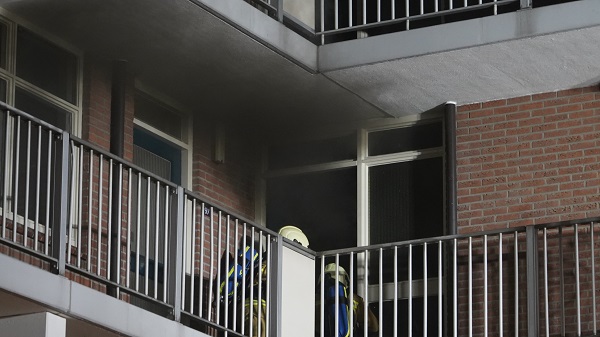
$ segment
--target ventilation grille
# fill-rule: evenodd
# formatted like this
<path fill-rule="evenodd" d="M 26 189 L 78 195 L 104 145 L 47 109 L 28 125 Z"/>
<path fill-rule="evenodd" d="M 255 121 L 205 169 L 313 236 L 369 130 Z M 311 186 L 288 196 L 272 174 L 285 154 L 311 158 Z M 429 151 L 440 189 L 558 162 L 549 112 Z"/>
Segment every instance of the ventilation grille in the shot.
<path fill-rule="evenodd" d="M 134 145 L 134 158 L 133 162 L 138 166 L 158 176 L 167 180 L 171 180 L 171 163 L 170 161 L 151 152 L 136 145 Z"/>

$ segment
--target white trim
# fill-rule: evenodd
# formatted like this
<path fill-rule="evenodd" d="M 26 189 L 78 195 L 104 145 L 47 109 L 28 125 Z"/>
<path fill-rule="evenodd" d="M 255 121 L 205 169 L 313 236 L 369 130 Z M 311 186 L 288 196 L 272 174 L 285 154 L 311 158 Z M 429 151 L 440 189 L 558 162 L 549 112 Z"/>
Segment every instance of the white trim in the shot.
<path fill-rule="evenodd" d="M 7 89 L 7 104 L 14 105 L 15 86 L 19 86 L 59 107 L 68 111 L 71 113 L 71 130 L 67 130 L 72 134 L 79 137 L 82 131 L 83 95 L 83 78 L 84 56 L 81 50 L 61 39 L 48 33 L 43 29 L 0 7 L 0 21 L 6 24 L 8 28 L 7 35 L 7 62 L 6 69 L 0 69 L 3 74 L 11 78 L 10 85 Z M 75 103 L 70 103 L 16 76 L 16 62 L 17 38 L 18 26 L 25 28 L 45 40 L 73 54 L 76 58 L 76 81 L 75 85 L 76 91 Z"/>
<path fill-rule="evenodd" d="M 366 129 L 358 130 L 357 139 L 357 155 L 358 159 L 357 178 L 357 246 L 366 246 L 369 242 L 369 229 L 368 225 L 369 221 L 368 194 L 369 189 L 368 176 L 368 167 L 364 161 L 367 155 L 368 147 L 368 135 Z"/>
<path fill-rule="evenodd" d="M 398 129 L 411 127 L 417 124 L 423 125 L 426 124 L 431 124 L 442 121 L 442 115 L 438 114 L 434 114 L 426 116 L 423 116 L 423 113 L 418 115 L 412 115 L 396 119 L 389 119 L 374 121 L 369 122 L 363 127 L 368 133 L 382 131 Z"/>
<path fill-rule="evenodd" d="M 309 165 L 284 169 L 268 171 L 269 172 L 265 174 L 265 178 L 269 178 L 302 174 L 328 171 L 345 168 L 357 166 L 358 161 L 352 160 L 344 160 L 342 161 L 338 161 L 320 164 Z"/>
<path fill-rule="evenodd" d="M 161 105 L 173 113 L 181 117 L 181 123 L 180 128 L 182 132 L 182 138 L 178 139 L 135 117 L 135 106 L 134 109 L 134 115 L 133 124 L 161 138 L 175 146 L 181 149 L 181 186 L 188 188 L 192 188 L 193 178 L 193 121 L 192 114 L 188 113 L 181 105 L 164 95 L 158 93 L 150 87 L 137 80 L 135 83 L 136 91 L 134 95 L 141 95 L 151 101 Z"/>
<path fill-rule="evenodd" d="M 273 170 L 265 170 L 263 175 L 264 179 L 271 178 L 329 171 L 351 167 L 357 167 L 356 187 L 357 191 L 357 229 L 357 246 L 365 246 L 370 244 L 369 227 L 369 171 L 372 167 L 439 157 L 444 158 L 444 146 L 408 151 L 372 156 L 368 155 L 369 133 L 374 132 L 392 130 L 426 124 L 443 123 L 442 115 L 438 111 L 425 115 L 414 115 L 392 120 L 388 119 L 371 122 L 361 128 L 356 129 L 356 160 L 345 160 Z M 337 133 L 329 133 L 329 138 L 338 136 Z M 338 135 L 348 134 L 347 129 Z M 318 139 L 327 139 L 323 134 Z M 262 203 L 266 205 L 266 196 Z M 300 140 L 307 140 L 306 137 Z"/>
<path fill-rule="evenodd" d="M 178 147 L 180 147 L 184 149 L 188 149 L 188 144 L 170 135 L 169 135 L 162 131 L 134 117 L 133 121 L 134 125 L 134 126 L 138 126 L 144 129 L 149 131 L 153 134 L 158 136 Z"/>
<path fill-rule="evenodd" d="M 413 161 L 421 159 L 425 159 L 439 157 L 443 157 L 444 151 L 443 147 L 439 147 L 435 148 L 431 148 L 422 150 L 408 151 L 397 153 L 369 157 L 363 161 L 368 167 L 384 165 L 392 164 L 402 162 Z"/>

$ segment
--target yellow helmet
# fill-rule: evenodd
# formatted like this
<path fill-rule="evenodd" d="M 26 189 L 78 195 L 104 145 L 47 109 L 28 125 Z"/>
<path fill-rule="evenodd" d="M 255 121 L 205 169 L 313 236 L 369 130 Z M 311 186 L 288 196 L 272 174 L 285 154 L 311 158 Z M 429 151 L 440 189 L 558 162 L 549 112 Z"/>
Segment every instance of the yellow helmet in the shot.
<path fill-rule="evenodd" d="M 339 266 L 339 267 L 334 263 L 330 263 L 325 266 L 324 273 L 329 275 L 331 278 L 336 279 L 336 268 L 338 268 L 337 273 L 339 277 L 338 281 L 342 283 L 344 286 L 348 287 L 349 283 L 349 277 L 347 273 L 343 267 Z"/>
<path fill-rule="evenodd" d="M 289 225 L 283 227 L 279 230 L 279 234 L 288 239 L 292 241 L 298 242 L 300 244 L 305 247 L 309 247 L 309 241 L 305 234 L 298 228 L 294 226 Z"/>

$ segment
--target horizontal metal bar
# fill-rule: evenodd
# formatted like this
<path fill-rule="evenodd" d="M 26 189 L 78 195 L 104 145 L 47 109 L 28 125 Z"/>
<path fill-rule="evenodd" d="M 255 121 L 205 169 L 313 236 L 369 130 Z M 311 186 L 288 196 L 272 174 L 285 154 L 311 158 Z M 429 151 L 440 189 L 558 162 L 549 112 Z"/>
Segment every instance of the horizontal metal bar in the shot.
<path fill-rule="evenodd" d="M 31 248 L 23 246 L 19 243 L 0 237 L 0 245 L 7 246 L 17 250 L 31 255 L 45 261 L 50 263 L 50 264 L 58 262 L 58 259 L 52 257 L 42 252 L 37 251 Z"/>
<path fill-rule="evenodd" d="M 207 327 L 211 327 L 220 331 L 226 332 L 231 336 L 240 337 L 244 337 L 244 335 L 231 329 L 227 329 L 217 323 L 216 323 L 212 321 L 192 314 L 186 311 L 182 311 L 181 314 L 183 318 L 184 316 L 193 321 L 199 322 Z"/>
<path fill-rule="evenodd" d="M 23 111 L 13 107 L 5 103 L 0 101 L 0 109 L 3 110 L 8 110 L 15 114 L 19 115 L 23 117 L 27 120 L 29 120 L 35 123 L 43 126 L 44 128 L 49 129 L 58 133 L 61 133 L 65 130 L 63 130 L 29 114 Z"/>
<path fill-rule="evenodd" d="M 258 225 L 252 220 L 248 219 L 232 210 L 225 207 L 220 207 L 209 201 L 195 192 L 189 190 L 184 188 L 184 194 L 192 200 L 196 199 L 199 204 L 203 203 L 207 205 L 206 208 L 212 209 L 211 214 L 214 212 L 218 213 L 219 211 L 223 213 L 224 216 L 228 215 L 233 218 L 239 220 L 239 222 L 246 223 L 252 227 L 265 233 L 272 234 L 270 235 L 277 237 L 278 234 L 272 230 L 263 226 Z"/>
<path fill-rule="evenodd" d="M 122 164 L 128 168 L 132 168 L 136 173 L 140 173 L 155 180 L 160 181 L 162 185 L 168 185 L 174 189 L 176 189 L 177 185 L 161 177 L 138 166 L 104 150 L 97 146 L 87 141 L 75 137 L 70 138 L 75 141 L 73 143 L 84 147 L 84 150 L 89 151 L 91 150 L 98 153 L 95 157 L 97 157 L 101 154 L 108 159 L 106 160 L 112 159 L 118 163 Z"/>
<path fill-rule="evenodd" d="M 342 254 L 367 250 L 375 250 L 381 248 L 387 248 L 402 247 L 412 245 L 416 245 L 434 243 L 440 241 L 450 241 L 456 239 L 460 239 L 477 238 L 485 236 L 485 235 L 492 236 L 502 233 L 509 233 L 520 232 L 525 233 L 527 226 L 522 226 L 518 227 L 496 230 L 484 231 L 475 233 L 463 234 L 459 234 L 411 240 L 388 243 L 374 245 L 333 250 L 319 252 L 315 252 L 316 256 L 326 256 L 338 254 Z"/>
<path fill-rule="evenodd" d="M 315 252 L 317 257 L 331 255 L 348 253 L 353 252 L 364 251 L 365 247 L 369 250 L 375 250 L 381 248 L 392 248 L 398 246 L 416 245 L 438 241 L 448 241 L 456 239 L 463 239 L 483 237 L 484 235 L 493 236 L 501 233 L 504 234 L 518 232 L 524 233 L 529 226 L 538 229 L 548 228 L 548 229 L 572 226 L 576 224 L 587 224 L 600 221 L 600 217 L 595 217 L 578 220 L 571 220 L 547 224 L 543 224 L 517 227 L 497 230 L 492 230 L 466 234 L 459 234 L 411 240 L 388 243 L 366 246 L 332 250 L 320 252 Z"/>

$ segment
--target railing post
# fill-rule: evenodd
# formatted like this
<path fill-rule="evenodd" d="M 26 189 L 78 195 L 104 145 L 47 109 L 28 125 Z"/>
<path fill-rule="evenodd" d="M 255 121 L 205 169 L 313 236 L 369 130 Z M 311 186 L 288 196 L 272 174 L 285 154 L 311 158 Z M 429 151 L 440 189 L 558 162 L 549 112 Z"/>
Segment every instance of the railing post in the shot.
<path fill-rule="evenodd" d="M 278 235 L 277 240 L 270 243 L 273 247 L 270 249 L 276 253 L 273 255 L 270 268 L 273 268 L 270 274 L 272 278 L 270 286 L 270 300 L 269 307 L 270 305 L 269 319 L 270 325 L 269 327 L 270 335 L 274 337 L 281 337 L 281 331 L 282 302 L 281 304 L 282 296 L 282 277 L 283 245 L 283 239 L 281 235 Z"/>
<path fill-rule="evenodd" d="M 538 270 L 538 255 L 537 228 L 534 226 L 527 226 L 526 231 L 526 249 L 527 271 L 527 327 L 529 337 L 537 337 L 539 332 L 539 315 Z"/>
<path fill-rule="evenodd" d="M 532 8 L 532 1 L 534 0 L 520 0 L 520 8 L 523 9 L 528 9 Z"/>
<path fill-rule="evenodd" d="M 173 320 L 180 321 L 181 315 L 182 291 L 182 278 L 185 272 L 182 260 L 184 247 L 183 242 L 183 235 L 185 220 L 183 217 L 183 213 L 185 198 L 185 193 L 183 187 L 178 186 L 176 192 L 176 201 L 172 203 L 172 218 L 169 237 L 169 250 L 168 263 L 171 270 L 167 270 L 168 276 L 169 303 L 173 305 Z"/>
<path fill-rule="evenodd" d="M 277 19 L 278 21 L 283 23 L 284 17 L 284 0 L 276 0 Z"/>
<path fill-rule="evenodd" d="M 60 275 L 65 275 L 65 269 L 68 239 L 67 235 L 69 200 L 69 191 L 68 187 L 69 175 L 69 160 L 70 156 L 69 149 L 70 138 L 68 132 L 64 131 L 60 135 L 56 151 L 55 174 L 53 182 L 53 191 L 54 209 L 52 223 L 52 256 L 58 260 L 53 267 L 53 272 Z"/>
<path fill-rule="evenodd" d="M 456 103 L 448 101 L 444 106 L 445 154 L 446 200 L 446 225 L 444 231 L 444 235 L 453 235 L 457 233 L 457 195 L 456 148 Z M 451 329 L 457 322 L 452 321 L 449 315 L 452 311 L 448 309 L 453 308 L 452 296 L 445 296 L 444 303 L 444 322 L 448 322 L 442 326 L 445 330 L 445 335 L 448 336 Z M 444 275 L 448 275 L 444 284 L 444 294 L 452 294 L 455 288 L 452 287 L 453 273 L 451 266 L 452 259 L 444 259 Z M 446 248 L 446 256 L 452 256 L 454 247 L 449 244 Z"/>
<path fill-rule="evenodd" d="M 324 1 L 326 0 L 315 0 L 315 23 L 314 25 L 316 34 L 317 33 L 322 32 L 325 30 L 324 18 Z M 325 35 L 321 35 L 319 41 L 320 39 L 320 44 L 323 45 L 324 43 L 324 39 Z"/>

